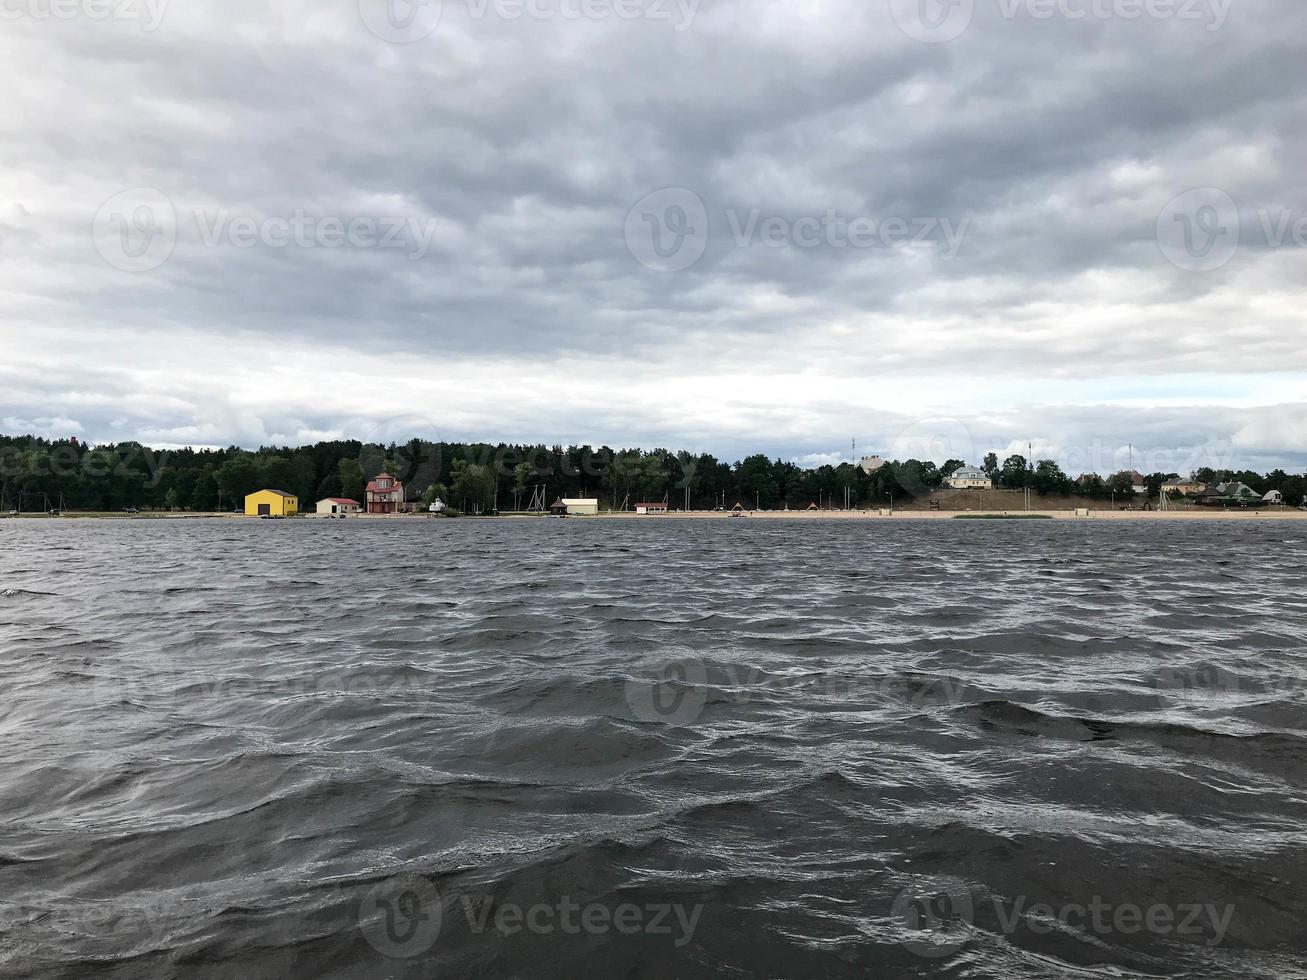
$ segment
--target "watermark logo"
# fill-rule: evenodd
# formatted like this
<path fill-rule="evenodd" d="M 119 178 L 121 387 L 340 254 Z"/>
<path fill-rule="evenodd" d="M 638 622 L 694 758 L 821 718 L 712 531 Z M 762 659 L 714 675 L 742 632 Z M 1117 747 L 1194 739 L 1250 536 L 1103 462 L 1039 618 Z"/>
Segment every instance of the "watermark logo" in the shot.
<path fill-rule="evenodd" d="M 633 713 L 642 721 L 678 727 L 688 726 L 698 719 L 707 701 L 707 672 L 702 662 L 687 658 L 666 663 L 650 675 L 628 679 L 625 688 L 626 700 Z"/>
<path fill-rule="evenodd" d="M 1001 16 L 1009 21 L 1024 16 L 1034 20 L 1099 21 L 1115 20 L 1130 21 L 1144 19 L 1195 22 L 1201 21 L 1208 32 L 1218 31 L 1226 24 L 1234 0 L 998 0 Z"/>
<path fill-rule="evenodd" d="M 89 902 L 75 904 L 11 903 L 0 906 L 0 930 L 10 933 L 20 929 L 38 946 L 52 944 L 82 948 L 94 947 L 110 940 L 120 949 L 146 948 L 185 921 L 190 910 L 188 902 L 176 902 L 139 904 L 129 901 Z"/>
<path fill-rule="evenodd" d="M 409 44 L 424 40 L 432 35 L 439 26 L 442 12 L 442 0 L 358 0 L 358 9 L 362 21 L 369 31 L 385 42 L 395 44 Z"/>
<path fill-rule="evenodd" d="M 1201 23 L 1207 32 L 1217 32 L 1226 25 L 1235 0 L 996 0 L 997 12 L 1002 20 L 1062 21 L 1073 22 L 1118 20 L 1128 22 L 1145 19 Z M 902 33 L 916 41 L 933 44 L 954 41 L 966 32 L 973 22 L 976 10 L 975 0 L 888 0 L 892 18 Z"/>
<path fill-rule="evenodd" d="M 688 31 L 696 17 L 700 0 L 466 0 L 465 15 L 474 20 L 495 19 L 508 22 L 524 20 L 575 22 L 579 21 L 638 20 L 670 23 L 676 32 Z M 359 0 L 359 10 L 363 22 L 374 35 L 389 43 L 408 44 L 423 40 L 435 32 L 441 20 L 441 0 Z"/>
<path fill-rule="evenodd" d="M 613 933 L 632 935 L 673 936 L 673 946 L 680 948 L 691 942 L 703 911 L 703 904 L 697 903 L 688 907 L 680 903 L 622 903 L 613 907 L 597 902 L 583 904 L 565 895 L 554 901 L 524 905 L 487 896 L 461 896 L 459 900 L 472 934 L 481 936 L 489 930 L 498 936 L 510 936 L 525 932 L 534 935 L 609 935 Z"/>
<path fill-rule="evenodd" d="M 951 876 L 932 876 L 921 880 L 898 892 L 892 904 L 891 915 L 907 932 L 900 942 L 906 949 L 923 958 L 934 959 L 952 955 L 965 944 L 974 921 L 975 910 L 971 890 L 965 882 Z"/>
<path fill-rule="evenodd" d="M 127 273 L 143 273 L 159 268 L 171 257 L 176 246 L 178 227 L 176 210 L 170 198 L 156 188 L 140 187 L 123 191 L 108 199 L 98 210 L 93 222 L 92 233 L 95 247 L 104 261 L 114 268 Z"/>
<path fill-rule="evenodd" d="M 358 921 L 365 938 L 372 947 L 387 957 L 400 959 L 418 956 L 430 950 L 439 936 L 443 915 L 440 896 L 432 884 L 419 876 L 405 874 L 379 884 L 368 892 L 360 905 Z"/>
<path fill-rule="evenodd" d="M 1225 694 L 1238 692 L 1241 687 L 1239 676 L 1213 663 L 1200 663 L 1185 666 L 1164 668 L 1158 672 L 1155 684 L 1157 690 L 1164 691 Z"/>
<path fill-rule="evenodd" d="M 404 251 L 409 261 L 424 259 L 437 232 L 438 219 L 413 216 L 329 215 L 313 214 L 299 208 L 289 215 L 255 216 L 235 213 L 229 209 L 179 211 L 167 194 L 155 188 L 137 188 L 115 194 L 97 211 L 92 231 L 95 248 L 111 267 L 136 274 L 157 269 L 171 258 L 183 233 L 193 233 L 195 242 L 206 248 L 257 248 L 385 249 Z"/>
<path fill-rule="evenodd" d="M 914 497 L 928 496 L 934 488 L 924 478 L 921 468 L 908 465 L 913 460 L 921 463 L 952 460 L 974 466 L 979 464 L 975 440 L 969 427 L 962 420 L 946 417 L 916 420 L 897 434 L 889 447 L 889 458 L 901 461 L 895 472 L 896 480 L 903 490 Z M 952 474 L 940 473 L 941 478 L 945 479 Z"/>
<path fill-rule="evenodd" d="M 853 249 L 931 247 L 947 260 L 955 257 L 971 229 L 972 219 L 967 216 L 959 220 L 938 216 L 893 216 L 878 218 L 865 215 L 845 215 L 833 209 L 810 213 L 792 214 L 765 213 L 761 208 L 722 208 L 720 218 L 735 248 Z M 628 211 L 624 225 L 624 236 L 628 251 L 641 265 L 664 272 L 682 271 L 698 262 L 705 253 L 713 221 L 701 196 L 684 187 L 669 187 L 644 196 Z"/>
<path fill-rule="evenodd" d="M 1212 272 L 1228 264 L 1243 245 L 1271 250 L 1307 247 L 1307 212 L 1288 208 L 1258 208 L 1256 227 L 1242 228 L 1240 208 L 1230 194 L 1219 188 L 1208 187 L 1189 190 L 1171 200 L 1158 218 L 1157 238 L 1162 254 L 1177 267 L 1192 272 Z"/>
<path fill-rule="evenodd" d="M 975 0 L 889 0 L 891 16 L 901 32 L 911 39 L 925 43 L 943 43 L 957 39 L 967 30 L 973 20 L 975 9 Z"/>
<path fill-rule="evenodd" d="M 408 258 L 415 261 L 424 258 L 436 233 L 438 221 L 431 218 L 423 220 L 415 216 L 353 216 L 346 218 L 333 215 L 315 215 L 298 208 L 291 216 L 273 216 L 258 218 L 246 215 L 235 215 L 227 208 L 209 212 L 195 211 L 193 217 L 200 241 L 207 248 L 229 247 L 244 249 L 259 247 L 281 249 L 286 247 L 336 249 L 393 249 L 406 251 Z"/>
<path fill-rule="evenodd" d="M 143 32 L 152 33 L 158 29 L 166 13 L 170 0 L 0 0 L 0 20 L 70 21 L 77 19 L 104 21 L 108 20 L 141 23 Z"/>
<path fill-rule="evenodd" d="M 1240 218 L 1238 206 L 1229 194 L 1217 188 L 1193 188 L 1172 199 L 1159 216 L 1156 229 L 1158 243 L 1163 255 L 1179 268 L 1195 272 L 1211 272 L 1231 262 L 1240 244 Z"/>
<path fill-rule="evenodd" d="M 726 209 L 725 215 L 735 247 L 743 248 L 756 243 L 771 248 L 813 249 L 822 247 L 834 249 L 904 248 L 915 245 L 939 244 L 941 257 L 955 258 L 971 226 L 971 218 L 965 217 L 955 224 L 951 218 L 934 216 L 890 217 L 880 220 L 867 216 L 848 216 L 829 208 L 823 214 L 792 217 L 777 215 L 763 216 L 761 210 Z"/>
<path fill-rule="evenodd" d="M 1144 934 L 1183 938 L 1213 947 L 1223 942 L 1234 916 L 1234 905 L 1199 902 L 1138 904 L 1134 902 L 1112 902 L 1096 894 L 1086 903 L 1069 902 L 1057 907 L 1043 902 L 1031 903 L 1026 895 L 1018 895 L 1010 904 L 997 895 L 990 895 L 984 910 L 992 911 L 999 932 L 1012 936 L 1021 928 L 1039 936 L 1070 931 L 1102 937 Z M 947 876 L 926 877 L 895 894 L 890 913 L 905 931 L 900 944 L 922 958 L 937 959 L 954 954 L 966 944 L 979 910 L 969 885 L 959 879 Z"/>
<path fill-rule="evenodd" d="M 649 268 L 665 272 L 681 271 L 697 263 L 706 250 L 709 232 L 708 214 L 703 200 L 691 190 L 681 187 L 670 187 L 652 192 L 639 200 L 630 210 L 625 218 L 624 235 L 627 249 L 636 261 Z"/>
<path fill-rule="evenodd" d="M 51 477 L 62 479 L 79 477 L 94 481 L 112 477 L 129 482 L 138 483 L 145 489 L 156 488 L 172 454 L 166 451 L 156 452 L 137 443 L 125 443 L 113 448 L 92 449 L 65 444 L 34 452 L 32 447 L 16 444 L 0 447 L 0 480 Z"/>

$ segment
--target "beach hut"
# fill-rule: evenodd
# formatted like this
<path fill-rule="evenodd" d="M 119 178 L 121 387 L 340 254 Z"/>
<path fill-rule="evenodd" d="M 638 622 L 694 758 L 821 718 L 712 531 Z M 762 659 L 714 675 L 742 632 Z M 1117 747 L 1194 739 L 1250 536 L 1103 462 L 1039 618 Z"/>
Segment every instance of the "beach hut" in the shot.
<path fill-rule="evenodd" d="M 347 498 L 325 498 L 316 502 L 316 514 L 321 515 L 337 515 L 356 514 L 360 513 L 362 508 L 360 502 Z"/>
<path fill-rule="evenodd" d="M 598 515 L 599 503 L 598 498 L 563 498 L 562 502 L 566 505 L 568 515 Z"/>
<path fill-rule="evenodd" d="M 296 496 L 285 491 L 272 489 L 263 489 L 245 496 L 245 516 L 286 517 L 298 514 L 298 500 Z"/>
<path fill-rule="evenodd" d="M 568 507 L 565 501 L 558 497 L 554 503 L 550 505 L 549 510 L 551 516 L 564 517 L 568 515 Z"/>
<path fill-rule="evenodd" d="M 668 513 L 668 505 L 664 502 L 638 502 L 635 506 L 635 512 L 638 514 L 664 514 Z"/>

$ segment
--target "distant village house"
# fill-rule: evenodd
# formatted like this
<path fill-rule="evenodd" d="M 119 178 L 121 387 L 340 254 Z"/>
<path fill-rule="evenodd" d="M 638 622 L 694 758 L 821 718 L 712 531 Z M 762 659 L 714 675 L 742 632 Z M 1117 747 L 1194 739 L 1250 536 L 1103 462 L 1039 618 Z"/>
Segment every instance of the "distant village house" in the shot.
<path fill-rule="evenodd" d="M 316 503 L 316 514 L 321 515 L 335 515 L 358 514 L 362 509 L 360 502 L 347 498 L 324 498 Z"/>
<path fill-rule="evenodd" d="M 1205 492 L 1207 488 L 1205 484 L 1194 480 L 1172 480 L 1162 484 L 1161 491 L 1165 493 L 1179 493 L 1186 496 L 1197 496 Z"/>
<path fill-rule="evenodd" d="M 968 466 L 963 466 L 952 473 L 946 480 L 948 486 L 955 489 L 992 489 L 992 482 L 986 472 L 976 467 Z"/>
<path fill-rule="evenodd" d="M 668 505 L 662 502 L 654 503 L 649 502 L 645 503 L 637 503 L 634 511 L 638 514 L 664 514 L 668 512 Z"/>
<path fill-rule="evenodd" d="M 383 514 L 396 513 L 403 509 L 405 498 L 403 484 L 388 473 L 382 472 L 366 485 L 365 496 L 368 514 Z"/>

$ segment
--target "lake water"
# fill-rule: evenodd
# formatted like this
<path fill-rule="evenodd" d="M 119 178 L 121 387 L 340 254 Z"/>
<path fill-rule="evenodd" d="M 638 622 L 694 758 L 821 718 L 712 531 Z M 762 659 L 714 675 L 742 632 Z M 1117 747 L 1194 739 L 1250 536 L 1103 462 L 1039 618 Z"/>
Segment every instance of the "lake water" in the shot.
<path fill-rule="evenodd" d="M 198 521 L 0 521 L 0 824 L 0 973 L 37 976 L 994 977 L 1302 977 L 1307 942 L 1306 538 L 1300 527 L 1250 522 L 392 521 Z"/>

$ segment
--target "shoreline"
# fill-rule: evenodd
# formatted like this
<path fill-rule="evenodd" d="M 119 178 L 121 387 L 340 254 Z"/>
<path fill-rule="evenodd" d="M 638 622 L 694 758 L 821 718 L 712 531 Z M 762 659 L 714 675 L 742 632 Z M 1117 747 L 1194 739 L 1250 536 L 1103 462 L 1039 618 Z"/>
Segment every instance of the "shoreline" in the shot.
<path fill-rule="evenodd" d="M 1019 510 L 933 511 L 925 510 L 781 511 L 746 511 L 736 518 L 731 512 L 711 511 L 677 511 L 660 514 L 638 514 L 631 512 L 608 512 L 595 515 L 571 515 L 566 519 L 587 521 L 786 520 L 809 521 L 935 521 L 945 520 L 1019 521 L 1036 520 L 1087 521 L 1288 521 L 1307 520 L 1307 511 L 1287 509 L 1239 509 L 1148 511 L 1090 510 L 1087 515 L 1068 510 Z M 11 520 L 53 521 L 62 520 L 179 521 L 202 519 L 258 521 L 262 519 L 234 513 L 187 513 L 169 512 L 129 514 L 98 512 L 67 512 L 57 518 L 41 513 L 0 516 L 0 522 Z M 347 521 L 494 520 L 540 520 L 549 517 L 543 514 L 505 513 L 496 517 L 463 515 L 454 519 L 417 512 L 413 514 L 360 514 L 347 516 Z M 303 514 L 275 520 L 339 520 L 327 515 Z"/>

